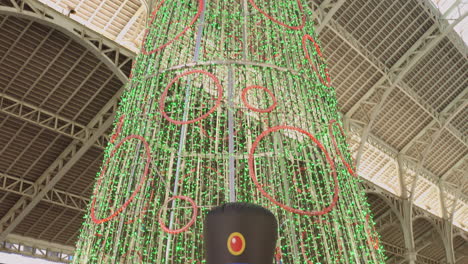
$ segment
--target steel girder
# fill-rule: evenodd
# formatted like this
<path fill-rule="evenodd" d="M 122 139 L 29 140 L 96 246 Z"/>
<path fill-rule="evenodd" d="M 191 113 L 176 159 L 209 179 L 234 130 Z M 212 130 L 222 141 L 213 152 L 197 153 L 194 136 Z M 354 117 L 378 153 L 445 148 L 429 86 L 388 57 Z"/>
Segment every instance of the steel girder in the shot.
<path fill-rule="evenodd" d="M 131 59 L 136 55 L 131 51 L 111 40 L 93 31 L 42 3 L 36 0 L 22 0 L 19 2 L 11 0 L 13 7 L 5 6 L 0 6 L 0 14 L 13 15 L 21 17 L 56 28 L 84 46 L 99 59 L 125 84 L 128 80 L 126 74 L 122 71 L 122 67 L 132 60 Z M 86 142 L 93 133 L 93 132 L 84 125 L 78 123 L 27 103 L 21 101 L 4 93 L 0 93 L 0 111 L 45 128 L 49 129 L 66 136 Z M 107 140 L 106 136 L 101 136 L 94 145 L 99 148 L 103 149 L 107 144 Z M 123 56 L 124 60 L 120 62 L 120 56 Z"/>
<path fill-rule="evenodd" d="M 461 159 L 452 167 L 446 172 L 442 175 L 441 180 L 445 180 L 450 176 L 457 175 L 460 184 L 465 188 L 468 183 L 468 155 L 466 155 Z M 464 182 L 461 181 L 464 180 Z"/>
<path fill-rule="evenodd" d="M 433 20 L 437 25 L 440 31 L 443 31 L 449 24 L 447 20 L 441 15 L 439 10 L 434 5 L 431 1 L 427 0 L 416 0 L 420 5 Z M 449 39 L 460 52 L 466 56 L 467 52 L 467 46 L 461 37 L 454 31 L 452 31 L 447 34 L 447 36 Z M 461 2 L 461 0 L 456 0 L 455 3 L 456 4 Z M 453 5 L 449 10 L 454 8 L 455 5 Z"/>
<path fill-rule="evenodd" d="M 347 117 L 353 119 L 360 119 L 354 117 L 358 110 L 362 110 L 360 121 L 366 123 L 362 132 L 362 139 L 356 158 L 356 167 L 359 167 L 359 163 L 363 152 L 364 145 L 375 121 L 387 99 L 395 87 L 397 87 L 410 97 L 435 119 L 438 123 L 442 122 L 437 111 L 424 101 L 413 91 L 403 83 L 401 84 L 404 77 L 420 59 L 430 51 L 460 22 L 468 15 L 468 12 L 450 25 L 443 31 L 439 32 L 436 24 L 433 25 L 390 69 L 390 71 L 379 80 L 346 114 Z M 367 109 L 362 109 L 362 106 L 373 106 L 369 114 Z M 454 134 L 459 135 L 458 130 Z M 462 142 L 465 144 L 468 146 L 468 142 Z"/>
<path fill-rule="evenodd" d="M 17 99 L 4 93 L 0 93 L 0 111 L 17 118 L 30 123 L 47 129 L 66 136 L 83 142 L 87 141 L 94 131 L 86 126 L 69 119 L 60 116 L 56 114 L 40 108 L 36 106 Z M 102 149 L 107 145 L 108 139 L 106 135 L 101 135 L 94 144 L 95 147 Z"/>
<path fill-rule="evenodd" d="M 441 24 L 436 22 L 397 62 L 391 69 L 387 71 L 386 67 L 382 68 L 383 76 L 351 109 L 345 116 L 345 123 L 361 127 L 361 140 L 356 159 L 356 168 L 358 168 L 360 160 L 364 150 L 364 147 L 370 136 L 371 128 L 388 97 L 396 86 L 413 100 L 434 118 L 434 123 L 438 124 L 443 127 L 439 129 L 430 138 L 428 146 L 424 149 L 423 154 L 416 161 L 416 177 L 413 181 L 409 201 L 405 201 L 403 205 L 402 216 L 404 221 L 403 226 L 405 237 L 405 244 L 407 251 L 405 258 L 410 263 L 415 263 L 417 256 L 412 228 L 414 195 L 417 179 L 422 171 L 424 160 L 432 145 L 445 127 L 468 147 L 467 142 L 455 128 L 449 125 L 450 120 L 453 119 L 461 108 L 457 108 L 446 117 L 447 111 L 439 115 L 435 109 L 424 101 L 402 81 L 407 72 L 418 63 L 421 58 L 430 51 L 452 30 L 454 26 L 465 18 L 468 14 L 464 14 L 456 21 L 451 25 L 447 25 L 441 30 L 436 30 L 441 28 Z M 402 195 L 406 198 L 408 191 L 402 174 L 403 163 L 410 164 L 415 162 L 402 155 L 397 155 L 397 159 L 399 170 L 400 185 L 402 188 Z M 444 239 L 444 244 L 447 254 L 447 259 L 452 262 L 453 248 L 447 243 L 448 239 Z M 372 109 L 370 115 L 364 108 L 361 114 L 361 119 L 353 118 L 354 114 L 364 106 L 372 105 Z M 432 181 L 437 181 L 438 177 L 432 175 Z M 457 100 L 454 104 L 458 104 Z"/>
<path fill-rule="evenodd" d="M 387 211 L 392 212 L 398 211 L 397 214 L 391 213 L 387 213 L 378 218 L 375 218 L 376 228 L 381 231 L 388 227 L 398 224 L 400 225 L 405 236 L 405 248 L 390 244 L 384 241 L 379 241 L 384 246 L 386 251 L 391 253 L 402 258 L 404 259 L 399 263 L 429 263 L 441 264 L 439 260 L 429 258 L 418 253 L 423 247 L 428 246 L 430 242 L 434 240 L 433 238 L 437 236 L 441 237 L 445 247 L 447 248 L 447 243 L 450 237 L 446 235 L 444 228 L 447 227 L 447 222 L 442 219 L 435 217 L 426 211 L 413 205 L 414 209 L 411 213 L 411 219 L 405 216 L 405 210 L 409 204 L 408 199 L 405 200 L 398 197 L 384 189 L 378 186 L 366 179 L 363 179 L 362 184 L 363 189 L 368 193 L 376 194 L 385 201 L 392 210 Z M 413 237 L 404 233 L 409 231 L 409 226 L 413 225 L 413 219 L 417 219 L 419 218 L 423 218 L 430 222 L 434 229 L 429 233 L 411 241 L 412 246 L 410 249 L 406 244 L 406 240 Z M 462 234 L 467 234 L 462 230 L 452 225 L 449 227 Z M 389 259 L 388 263 L 395 263 L 396 258 L 394 257 Z M 450 259 L 448 255 L 446 259 Z"/>
<path fill-rule="evenodd" d="M 135 57 L 135 53 L 100 34 L 73 20 L 65 16 L 65 15 L 42 3 L 37 0 L 20 0 L 19 3 L 15 0 L 10 0 L 13 6 L 0 6 L 0 14 L 8 15 L 12 15 L 25 18 L 58 29 L 65 34 L 81 44 L 85 47 L 105 64 L 118 78 L 122 83 L 126 83 L 128 79 L 127 75 L 122 71 L 122 67 L 131 61 Z M 123 60 L 119 59 L 123 56 Z"/>
<path fill-rule="evenodd" d="M 443 131 L 449 125 L 451 120 L 457 116 L 460 112 L 468 106 L 468 90 L 465 90 L 448 106 L 442 111 L 440 123 L 439 123 L 434 120 L 427 126 L 410 142 L 403 148 L 399 155 L 403 155 L 407 159 L 413 160 L 417 163 L 416 170 L 416 176 L 411 185 L 410 200 L 414 201 L 414 193 L 419 175 L 427 155 L 432 149 L 435 142 Z"/>
<path fill-rule="evenodd" d="M 332 16 L 328 16 L 330 17 L 326 24 L 321 21 L 327 17 L 327 15 L 322 8 L 329 9 L 334 3 L 327 4 L 327 6 L 320 6 L 313 1 L 310 1 L 309 4 L 315 11 L 315 15 L 314 15 L 317 20 L 319 25 L 323 24 L 325 28 L 326 27 L 342 38 L 343 41 L 345 42 L 359 54 L 368 62 L 378 71 L 385 76 L 389 70 L 386 66 L 353 37 L 346 29 L 333 20 Z M 339 10 L 337 9 L 330 8 L 335 12 Z M 338 0 L 334 0 L 335 4 L 339 1 Z M 343 4 L 342 2 L 340 6 Z"/>
<path fill-rule="evenodd" d="M 381 232 L 386 229 L 393 226 L 397 225 L 401 225 L 400 220 L 397 215 L 395 215 L 391 210 L 389 211 L 388 211 L 381 216 L 375 219 L 374 220 L 376 229 Z"/>
<path fill-rule="evenodd" d="M 455 118 L 461 111 L 467 107 L 468 103 L 468 91 L 465 90 L 450 104 L 442 111 L 439 123 L 434 120 L 420 132 L 418 136 L 405 146 L 399 154 L 399 156 L 404 155 L 406 159 L 410 159 L 416 162 L 415 177 L 411 184 L 411 190 L 409 196 L 409 210 L 411 211 L 414 203 L 417 183 L 426 158 L 431 151 L 435 142 L 453 118 Z M 454 210 L 448 215 L 443 187 L 444 182 L 440 181 L 438 185 L 440 193 L 439 196 L 444 218 L 442 225 L 443 234 L 442 239 L 446 253 L 447 263 L 455 263 L 455 258 L 453 244 L 453 234 L 452 230 L 453 226 L 453 220 Z M 453 209 L 455 208 L 456 200 L 453 203 Z M 410 220 L 412 214 L 409 214 Z M 419 248 L 415 248 L 416 252 Z M 461 189 L 463 185 L 459 186 Z M 456 193 L 460 192 L 458 189 Z"/>
<path fill-rule="evenodd" d="M 334 15 L 344 3 L 347 0 L 326 0 L 319 6 L 313 1 L 310 2 L 310 4 L 314 9 L 316 11 L 314 14 L 315 17 L 319 23 L 319 24 L 316 29 L 316 34 L 319 35 L 322 30 L 327 26 L 332 19 Z"/>
<path fill-rule="evenodd" d="M 407 159 L 400 155 L 399 151 L 395 149 L 379 138 L 370 132 L 367 143 L 377 148 L 393 159 L 393 162 L 397 163 L 400 171 L 404 171 L 402 170 L 406 167 L 411 168 L 416 168 L 417 165 L 415 161 L 411 159 Z M 421 176 L 434 184 L 438 184 L 441 180 L 438 176 L 424 168 L 422 168 L 420 172 Z M 348 123 L 351 131 L 362 131 L 363 127 L 363 123 L 358 121 L 351 120 L 344 115 L 343 120 L 344 123 Z M 405 187 L 403 174 L 399 172 L 400 182 Z M 468 203 L 468 196 L 461 194 L 460 199 Z M 406 188 L 402 188 L 402 198 L 405 198 L 404 193 L 405 189 Z M 462 165 L 466 164 L 460 161 L 460 169 L 464 168 Z M 446 184 L 448 182 L 442 181 Z"/>
<path fill-rule="evenodd" d="M 0 242 L 0 251 L 19 254 L 43 259 L 57 262 L 58 261 L 67 263 L 71 262 L 70 256 L 72 256 L 74 251 L 74 247 L 66 246 L 41 240 L 21 236 L 17 235 L 8 235 L 5 240 Z"/>
<path fill-rule="evenodd" d="M 408 263 L 415 263 L 421 261 L 425 263 L 438 263 L 433 260 L 417 254 L 417 248 L 415 244 L 412 224 L 415 217 L 424 217 L 432 220 L 442 238 L 446 252 L 447 259 L 450 260 L 453 253 L 453 229 L 461 230 L 453 225 L 454 202 L 452 203 L 451 220 L 434 218 L 429 212 L 417 207 L 403 194 L 406 189 L 406 185 L 402 183 L 402 196 L 399 200 L 392 194 L 377 186 L 367 183 L 364 187 L 367 192 L 380 193 L 380 195 L 386 197 L 385 199 L 391 208 L 397 208 L 399 217 L 403 231 L 405 242 L 405 248 L 403 256 Z M 378 148 L 394 159 L 398 164 L 400 181 L 404 180 L 404 166 L 414 168 L 417 166 L 415 161 L 408 159 L 403 160 L 398 151 L 389 146 L 371 133 L 370 132 L 368 143 Z M 421 167 L 420 175 L 435 184 L 446 183 L 440 180 L 439 177 Z M 468 202 L 467 196 L 458 191 L 453 192 L 449 192 L 459 199 Z M 351 130 L 352 128 L 361 125 L 350 121 Z M 345 122 L 349 122 L 345 116 Z M 459 161 L 461 168 L 461 164 L 467 165 Z M 362 127 L 357 129 L 362 130 Z M 468 172 L 462 171 L 466 174 Z"/>
<path fill-rule="evenodd" d="M 87 197 L 85 197 L 54 188 L 45 194 L 43 201 L 56 205 L 82 212 L 85 212 L 90 199 Z M 17 177 L 1 173 L 0 172 L 0 190 L 28 197 L 30 199 L 36 196 L 41 188 L 41 186 L 36 185 L 35 182 L 30 181 Z"/>
<path fill-rule="evenodd" d="M 123 87 L 103 108 L 87 127 L 93 131 L 88 140 L 84 143 L 79 140 L 74 140 L 37 180 L 35 181 L 34 186 L 41 186 L 37 193 L 30 199 L 26 196 L 21 197 L 19 201 L 0 219 L 0 241 L 3 241 L 26 216 L 52 189 L 55 185 L 73 166 L 91 147 L 99 137 L 107 131 L 113 122 L 117 107 L 118 99 L 123 90 Z"/>
<path fill-rule="evenodd" d="M 8 234 L 12 232 L 15 228 L 26 216 L 46 195 L 53 187 L 73 166 L 78 159 L 81 158 L 92 145 L 97 138 L 109 128 L 113 120 L 112 116 L 107 119 L 88 141 L 83 144 L 81 142 L 75 141 L 67 147 L 65 151 L 58 158 L 35 183 L 35 185 L 42 186 L 41 190 L 30 200 L 24 195 L 5 215 L 0 221 L 0 241 L 2 241 Z"/>
<path fill-rule="evenodd" d="M 145 5 L 140 6 L 140 7 L 135 13 L 119 34 L 116 39 L 115 41 L 118 42 L 122 41 L 123 38 L 127 33 L 136 21 L 141 14 L 146 10 L 148 10 L 147 3 L 145 7 Z M 147 2 L 145 1 L 144 1 L 142 2 Z"/>
<path fill-rule="evenodd" d="M 420 131 L 416 137 L 415 137 L 402 148 L 402 153 L 408 153 L 412 147 L 419 143 L 420 143 L 420 139 L 424 137 L 428 130 L 440 129 L 442 127 L 452 131 L 456 131 L 451 124 L 450 126 L 450 121 L 454 118 L 463 110 L 468 106 L 468 90 L 465 89 L 437 116 L 439 116 L 437 120 L 433 120 L 424 128 Z M 468 142 L 468 140 L 458 130 L 455 136 L 456 137 L 463 142 Z M 464 144 L 468 146 L 468 143 Z"/>

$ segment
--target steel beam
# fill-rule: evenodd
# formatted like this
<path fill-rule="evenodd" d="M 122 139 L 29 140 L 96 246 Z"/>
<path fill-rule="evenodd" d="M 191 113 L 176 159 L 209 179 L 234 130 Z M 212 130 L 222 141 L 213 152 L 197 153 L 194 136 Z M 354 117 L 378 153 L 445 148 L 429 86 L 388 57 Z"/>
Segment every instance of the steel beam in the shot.
<path fill-rule="evenodd" d="M 413 226 L 412 227 L 413 220 L 413 209 L 416 205 L 410 202 L 409 197 L 402 195 L 403 200 L 402 205 L 401 216 L 403 220 L 402 225 L 406 250 L 404 252 L 405 263 L 416 263 L 417 260 L 426 263 L 433 263 L 434 260 L 427 258 L 417 254 L 417 249 L 414 241 Z M 406 188 L 404 181 L 404 167 L 409 166 L 413 168 L 417 167 L 416 162 L 408 158 L 407 158 L 396 150 L 387 145 L 374 135 L 370 134 L 369 137 L 369 144 L 378 144 L 381 146 L 375 146 L 380 149 L 385 149 L 389 156 L 395 158 L 398 163 L 400 181 L 402 181 L 402 194 Z M 423 168 L 418 173 L 435 184 L 440 182 L 440 178 Z M 451 253 L 450 246 L 445 246 L 448 259 Z M 350 124 L 351 128 L 362 125 L 351 121 Z M 458 196 L 468 203 L 468 197 L 461 197 L 462 193 Z M 452 224 L 449 228 L 454 228 Z M 386 224 L 382 223 L 382 227 Z M 345 121 L 348 118 L 344 117 Z M 359 130 L 363 128 L 358 128 Z"/>
<path fill-rule="evenodd" d="M 399 256 L 405 258 L 407 257 L 406 250 L 406 249 L 390 243 L 383 241 L 381 241 L 381 243 L 384 247 L 386 251 L 396 256 Z M 415 259 L 417 258 L 418 263 L 429 264 L 441 264 L 441 262 L 437 260 L 424 256 L 420 254 L 415 254 Z M 408 259 L 404 259 L 398 263 L 408 263 Z M 398 262 L 386 262 L 389 263 L 396 263 Z"/>
<path fill-rule="evenodd" d="M 439 185 L 441 204 L 443 206 L 444 216 L 444 220 L 442 224 L 443 237 L 441 238 L 443 239 L 446 256 L 447 263 L 451 264 L 455 264 L 456 262 L 454 243 L 454 235 L 453 224 L 455 212 L 456 205 L 460 196 L 454 196 L 453 202 L 451 206 L 452 207 L 450 211 L 448 210 L 446 200 L 443 183 L 441 182 Z M 463 188 L 463 184 L 458 188 L 458 192 L 462 192 Z"/>
<path fill-rule="evenodd" d="M 116 39 L 117 42 L 123 41 L 124 38 L 127 33 L 140 16 L 146 9 L 144 5 L 142 5 L 136 12 L 128 22 L 119 34 Z"/>
<path fill-rule="evenodd" d="M 387 252 L 392 253 L 392 254 L 397 256 L 404 257 L 406 249 L 405 251 L 405 249 L 387 242 L 383 241 L 379 242 L 382 244 Z"/>
<path fill-rule="evenodd" d="M 417 168 L 417 161 L 407 156 L 401 154 L 395 149 L 382 140 L 373 134 L 371 132 L 367 143 L 377 148 L 383 152 L 391 158 L 403 169 L 405 166 L 414 170 Z M 420 172 L 420 176 L 424 178 L 434 184 L 438 184 L 440 181 L 440 177 L 423 167 Z M 354 120 L 350 120 L 344 115 L 343 120 L 344 123 L 348 123 L 350 127 L 350 131 L 362 131 L 363 124 Z M 468 196 L 464 194 L 460 194 L 460 199 L 467 203 L 468 203 Z M 398 175 L 402 177 L 403 177 L 403 174 Z M 444 181 L 444 183 L 449 184 L 449 183 Z M 401 157 L 398 159 L 399 155 Z"/>
<path fill-rule="evenodd" d="M 420 104 L 420 106 L 437 119 L 439 119 L 437 112 L 428 104 L 423 103 L 423 100 L 414 92 L 404 84 L 400 84 L 407 73 L 430 51 L 460 22 L 468 15 L 468 12 L 455 21 L 441 32 L 437 32 L 438 26 L 434 25 L 417 41 L 413 45 L 390 69 L 386 76 L 383 76 L 345 115 L 351 119 L 357 111 L 362 107 L 371 105 L 370 115 L 368 115 L 369 109 L 362 109 L 367 118 L 366 123 L 362 132 L 362 140 L 356 156 L 356 167 L 358 168 L 363 151 L 365 142 L 366 142 L 373 125 L 388 97 L 395 87 L 399 87 L 406 94 L 411 98 Z"/>
<path fill-rule="evenodd" d="M 34 105 L 17 99 L 4 93 L 0 92 L 0 111 L 30 123 L 47 129 L 60 134 L 83 142 L 87 141 L 92 134 L 93 130 L 84 125 L 78 123 L 74 121 L 43 109 Z M 107 143 L 106 136 L 101 136 L 93 145 L 103 150 Z"/>
<path fill-rule="evenodd" d="M 113 71 L 116 76 L 120 79 L 122 83 L 126 83 L 128 79 L 127 75 L 122 71 L 122 67 L 128 63 L 136 54 L 132 51 L 118 44 L 114 41 L 94 31 L 48 6 L 36 0 L 20 0 L 17 7 L 11 6 L 0 5 L 0 14 L 15 16 L 20 17 L 46 25 L 59 30 L 85 47 Z M 124 57 L 123 63 L 118 59 Z"/>
<path fill-rule="evenodd" d="M 71 257 L 75 251 L 74 247 L 59 244 L 37 239 L 16 235 L 8 235 L 4 241 L 0 242 L 0 250 L 5 252 L 18 254 L 26 256 L 48 260 L 57 262 L 58 261 L 62 263 L 71 263 Z"/>
<path fill-rule="evenodd" d="M 316 10 L 320 10 L 317 12 L 318 17 L 319 25 L 317 26 L 315 31 L 317 35 L 319 35 L 321 31 L 325 28 L 332 19 L 334 15 L 344 3 L 347 0 L 325 0 L 318 8 L 312 1 L 312 5 L 316 6 Z"/>
<path fill-rule="evenodd" d="M 19 201 L 0 219 L 0 241 L 3 241 L 38 203 L 50 192 L 55 185 L 74 165 L 90 148 L 99 137 L 106 132 L 112 124 L 117 106 L 117 101 L 123 91 L 123 87 L 103 108 L 87 127 L 93 131 L 92 134 L 87 141 L 83 143 L 78 140 L 74 140 L 37 180 L 34 184 L 41 187 L 33 198 L 29 199 L 25 196 L 21 197 Z"/>
<path fill-rule="evenodd" d="M 431 230 L 433 231 L 428 232 L 423 235 L 419 237 L 415 240 L 416 252 L 418 252 L 422 250 L 428 246 L 436 241 L 438 233 L 434 230 Z"/>
<path fill-rule="evenodd" d="M 424 128 L 411 140 L 402 148 L 401 153 L 407 153 L 411 147 L 418 143 L 419 139 L 424 136 L 428 130 L 440 127 L 440 126 L 445 124 L 447 128 L 450 122 L 454 118 L 463 110 L 468 106 L 468 89 L 464 89 L 447 107 L 446 106 L 438 116 L 438 118 L 433 120 Z M 468 141 L 463 135 L 457 135 L 461 141 L 465 141 L 465 145 L 468 145 Z M 456 134 L 461 134 L 460 132 Z"/>
<path fill-rule="evenodd" d="M 453 118 L 454 118 L 463 110 L 468 106 L 468 92 L 466 90 L 456 98 L 451 104 L 442 111 L 441 116 L 440 124 L 433 126 L 428 126 L 422 131 L 425 133 L 420 133 L 420 137 L 415 140 L 419 144 L 410 144 L 406 146 L 401 154 L 403 154 L 410 157 L 409 152 L 414 146 L 415 150 L 411 152 L 414 153 L 412 157 L 416 159 L 417 161 L 415 178 L 411 184 L 410 200 L 412 204 L 415 199 L 415 190 L 421 170 L 422 170 L 425 160 L 432 149 L 436 141 L 440 136 L 443 131 L 447 126 Z"/>
<path fill-rule="evenodd" d="M 403 160 L 402 155 L 398 155 L 397 158 L 398 171 L 398 175 L 399 183 L 401 191 L 401 196 L 403 199 L 407 199 L 408 197 L 408 192 L 405 177 L 405 173 Z"/>
<path fill-rule="evenodd" d="M 89 202 L 89 198 L 74 194 L 61 190 L 53 188 L 44 196 L 43 200 L 49 203 L 57 205 L 82 212 L 85 212 L 87 206 Z M 34 182 L 30 181 L 17 177 L 1 173 L 0 172 L 0 190 L 16 194 L 30 198 L 35 197 L 41 188 L 41 186 L 37 186 Z"/>
<path fill-rule="evenodd" d="M 456 174 L 459 181 L 460 186 L 463 186 L 468 183 L 468 177 L 467 173 L 468 165 L 468 155 L 466 155 L 462 158 L 446 172 L 442 175 L 441 180 L 445 180 L 450 176 Z"/>
<path fill-rule="evenodd" d="M 440 10 L 429 0 L 416 0 L 419 4 L 433 20 L 438 25 L 439 31 L 443 31 L 447 27 L 449 23 L 440 12 Z M 459 51 L 466 56 L 467 52 L 467 47 L 462 38 L 454 31 L 452 31 L 447 34 L 448 38 Z M 452 7 L 448 10 L 454 9 L 455 4 Z M 456 2 L 460 2 L 459 0 Z M 461 13 L 458 14 L 461 15 Z"/>
<path fill-rule="evenodd" d="M 60 156 L 35 183 L 35 185 L 43 186 L 38 193 L 30 200 L 23 196 L 5 215 L 0 221 L 0 241 L 4 240 L 8 234 L 12 232 L 16 227 L 34 208 L 66 173 L 72 168 L 76 161 L 80 159 L 90 148 L 98 138 L 102 134 L 110 127 L 113 121 L 113 116 L 111 116 L 101 125 L 97 131 L 93 133 L 89 140 L 82 145 L 76 141 L 72 142 Z"/>
<path fill-rule="evenodd" d="M 374 68 L 382 74 L 384 75 L 390 70 L 383 63 L 379 61 L 379 59 L 372 54 L 343 27 L 336 22 L 331 18 L 324 26 L 335 33 L 336 35 L 340 36 L 342 40 L 346 43 L 360 55 L 361 55 L 363 59 L 370 63 Z M 312 0 L 308 3 L 315 13 L 314 16 L 319 22 L 325 20 L 326 14 L 321 8 L 321 7 Z"/>
<path fill-rule="evenodd" d="M 387 212 L 377 218 L 374 219 L 375 224 L 375 228 L 379 231 L 382 231 L 389 227 L 400 224 L 400 219 L 394 214 L 392 210 L 388 210 Z"/>

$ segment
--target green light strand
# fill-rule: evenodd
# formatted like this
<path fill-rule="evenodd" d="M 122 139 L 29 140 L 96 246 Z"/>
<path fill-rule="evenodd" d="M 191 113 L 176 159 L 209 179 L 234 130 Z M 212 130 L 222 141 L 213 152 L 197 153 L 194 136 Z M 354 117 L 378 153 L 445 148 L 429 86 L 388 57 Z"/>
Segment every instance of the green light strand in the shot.
<path fill-rule="evenodd" d="M 85 217 L 73 263 L 204 263 L 202 230 L 204 217 L 211 208 L 229 201 L 228 67 L 233 67 L 234 95 L 233 100 L 235 153 L 235 186 L 238 201 L 251 202 L 268 208 L 277 216 L 280 225 L 276 259 L 286 263 L 385 263 L 383 249 L 375 232 L 370 210 L 358 178 L 354 177 L 344 163 L 353 164 L 345 139 L 339 129 L 340 120 L 335 90 L 329 83 L 328 70 L 320 50 L 320 43 L 315 35 L 311 9 L 299 1 L 276 1 L 168 0 L 159 2 L 149 26 L 142 52 L 137 57 L 131 78 L 118 108 L 112 140 L 106 149 L 102 168 L 97 177 L 89 212 Z M 199 61 L 193 62 L 201 6 L 205 9 Z M 335 182 L 330 162 L 334 164 L 339 192 L 334 204 Z M 170 213 L 175 216 L 171 230 L 181 230 L 172 235 L 161 226 L 170 227 Z M 184 145 L 180 146 L 181 126 L 186 126 L 187 132 Z M 182 147 L 181 165 L 177 168 L 177 151 Z M 197 215 L 192 224 L 193 209 L 190 200 L 196 205 Z M 186 89 L 190 82 L 190 96 L 186 102 Z M 175 199 L 175 205 L 166 202 L 173 197 L 188 197 Z M 337 121 L 330 132 L 329 125 L 333 119 Z M 309 135 L 313 136 L 322 147 L 315 143 Z M 178 170 L 180 174 L 177 181 L 174 174 Z M 316 214 L 304 215 L 297 212 Z"/>

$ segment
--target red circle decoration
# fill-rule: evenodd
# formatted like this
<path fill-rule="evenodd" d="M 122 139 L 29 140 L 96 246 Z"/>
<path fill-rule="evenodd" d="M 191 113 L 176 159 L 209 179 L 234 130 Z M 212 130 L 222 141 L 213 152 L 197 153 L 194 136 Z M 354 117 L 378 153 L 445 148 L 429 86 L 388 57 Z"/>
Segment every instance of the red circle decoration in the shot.
<path fill-rule="evenodd" d="M 348 171 L 352 176 L 357 177 L 357 176 L 352 168 L 349 163 L 347 163 L 339 149 L 337 145 L 336 139 L 333 133 L 333 124 L 335 124 L 336 123 L 339 129 L 342 136 L 344 136 L 345 135 L 343 130 L 340 124 L 335 121 L 337 120 L 331 119 L 328 126 L 329 130 L 329 132 L 332 142 L 334 146 L 335 150 L 343 163 L 346 167 Z"/>
<path fill-rule="evenodd" d="M 136 135 L 130 135 L 121 140 L 115 147 L 110 154 L 108 159 L 107 159 L 103 168 L 101 171 L 100 176 L 98 180 L 94 195 L 95 196 L 105 174 L 107 170 L 108 164 L 110 160 L 123 143 L 131 139 L 137 139 L 143 142 L 146 152 L 146 163 L 143 176 L 141 178 L 140 182 L 128 200 L 119 208 L 109 216 L 105 218 L 99 219 L 95 218 L 95 211 L 96 197 L 93 198 L 90 211 L 90 217 L 94 223 L 99 224 L 106 222 L 112 219 L 122 212 L 132 201 L 139 191 L 144 183 L 149 172 L 149 166 L 151 162 L 151 150 L 148 143 L 142 136 Z"/>
<path fill-rule="evenodd" d="M 319 46 L 315 41 L 313 37 L 307 34 L 303 36 L 302 41 L 303 50 L 306 57 L 310 65 L 313 69 L 317 75 L 321 82 L 323 84 L 328 87 L 332 86 L 331 85 L 331 77 L 330 77 L 328 68 L 325 68 L 326 83 L 325 82 L 322 76 L 315 65 L 314 64 L 307 49 L 306 43 L 308 39 L 309 40 L 313 42 L 316 50 L 320 57 L 323 59 L 321 51 Z"/>
<path fill-rule="evenodd" d="M 193 211 L 192 218 L 187 225 L 179 229 L 175 229 L 175 230 L 169 228 L 165 226 L 163 219 L 161 217 L 162 207 L 160 210 L 158 214 L 158 221 L 160 225 L 164 232 L 171 234 L 178 234 L 186 231 L 195 223 L 198 212 L 198 210 L 197 206 L 194 201 L 190 198 L 185 196 L 179 195 L 178 196 L 174 196 L 172 197 L 164 203 L 164 206 L 167 206 L 169 202 L 174 201 L 172 200 L 179 199 L 184 200 L 190 203 L 192 207 Z"/>
<path fill-rule="evenodd" d="M 145 55 L 150 55 L 160 51 L 172 43 L 177 40 L 189 30 L 191 26 L 193 26 L 195 23 L 199 18 L 203 12 L 204 8 L 204 0 L 198 0 L 198 9 L 197 13 L 193 18 L 191 22 L 178 34 L 171 40 L 160 46 L 150 51 L 146 51 L 145 45 L 149 31 L 149 29 L 146 29 L 142 43 L 141 48 L 141 52 Z M 166 0 L 162 0 L 155 8 L 151 14 L 151 19 L 148 25 L 152 25 L 156 16 L 157 13 Z"/>
<path fill-rule="evenodd" d="M 197 122 L 207 117 L 216 110 L 216 108 L 220 106 L 222 100 L 223 94 L 223 88 L 216 76 L 206 71 L 202 70 L 192 70 L 183 73 L 175 77 L 166 87 L 164 91 L 161 96 L 159 103 L 159 110 L 165 119 L 174 124 L 179 125 L 189 124 Z M 206 113 L 197 118 L 191 120 L 185 121 L 181 121 L 170 118 L 164 110 L 165 106 L 165 100 L 167 96 L 170 87 L 182 77 L 192 74 L 196 74 L 197 73 L 206 75 L 213 80 L 218 90 L 218 97 L 214 106 Z"/>
<path fill-rule="evenodd" d="M 290 212 L 302 215 L 316 216 L 323 215 L 328 213 L 335 207 L 338 200 L 339 190 L 338 181 L 335 166 L 333 161 L 330 157 L 324 146 L 310 133 L 302 129 L 290 126 L 281 125 L 267 129 L 258 136 L 252 145 L 251 149 L 250 149 L 248 162 L 249 166 L 249 173 L 252 180 L 260 192 L 273 203 Z M 280 130 L 291 130 L 307 135 L 322 151 L 325 155 L 325 157 L 332 170 L 334 183 L 334 194 L 331 202 L 329 206 L 324 208 L 320 211 L 307 211 L 296 209 L 281 203 L 274 198 L 265 191 L 260 183 L 258 182 L 254 166 L 254 157 L 255 151 L 258 145 L 263 138 L 269 134 L 273 132 L 279 131 Z"/>
<path fill-rule="evenodd" d="M 257 85 L 253 85 L 247 87 L 242 90 L 241 98 L 245 106 L 249 109 L 255 112 L 264 113 L 268 113 L 272 111 L 276 108 L 277 104 L 277 102 L 276 98 L 272 92 L 267 88 L 262 86 Z M 267 108 L 266 109 L 262 109 L 256 108 L 249 104 L 246 97 L 247 93 L 247 92 L 252 89 L 260 89 L 268 93 L 273 101 L 273 104 Z"/>
<path fill-rule="evenodd" d="M 306 17 L 304 12 L 303 7 L 300 0 L 297 0 L 297 3 L 302 14 L 302 21 L 301 25 L 297 26 L 291 26 L 284 23 L 276 19 L 261 9 L 255 4 L 254 0 L 249 0 L 252 6 L 262 14 L 272 21 L 280 25 L 290 29 L 296 30 L 300 30 L 304 28 L 306 21 Z"/>

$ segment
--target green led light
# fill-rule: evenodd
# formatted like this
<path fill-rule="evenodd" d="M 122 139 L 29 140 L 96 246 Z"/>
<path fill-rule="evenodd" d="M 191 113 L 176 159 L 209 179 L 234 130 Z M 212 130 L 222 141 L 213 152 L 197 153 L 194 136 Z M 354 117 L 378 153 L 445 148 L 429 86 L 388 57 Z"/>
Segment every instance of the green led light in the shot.
<path fill-rule="evenodd" d="M 277 217 L 280 225 L 276 259 L 286 263 L 385 263 L 383 250 L 371 219 L 369 206 L 353 172 L 352 159 L 342 132 L 336 97 L 314 28 L 311 10 L 304 1 L 260 1 L 169 0 L 160 1 L 152 15 L 142 49 L 133 66 L 132 75 L 119 104 L 113 134 L 104 154 L 103 167 L 97 176 L 89 211 L 84 220 L 73 263 L 205 263 L 202 234 L 204 216 L 213 207 L 229 201 L 233 185 L 237 201 L 252 202 L 270 209 Z M 235 182 L 230 182 L 230 175 L 235 176 Z"/>

